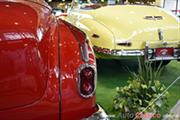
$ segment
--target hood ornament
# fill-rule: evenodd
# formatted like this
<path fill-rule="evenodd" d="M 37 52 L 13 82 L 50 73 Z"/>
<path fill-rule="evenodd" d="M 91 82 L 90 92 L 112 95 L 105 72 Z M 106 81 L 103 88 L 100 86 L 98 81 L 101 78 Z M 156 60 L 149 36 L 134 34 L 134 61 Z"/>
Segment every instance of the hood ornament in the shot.
<path fill-rule="evenodd" d="M 158 33 L 159 39 L 160 41 L 164 40 L 164 35 L 162 29 L 158 29 Z"/>

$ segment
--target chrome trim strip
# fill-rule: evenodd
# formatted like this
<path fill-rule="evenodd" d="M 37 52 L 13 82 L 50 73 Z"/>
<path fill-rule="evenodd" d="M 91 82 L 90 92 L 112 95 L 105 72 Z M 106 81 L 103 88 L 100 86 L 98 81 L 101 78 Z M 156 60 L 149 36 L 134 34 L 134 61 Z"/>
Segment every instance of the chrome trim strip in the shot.
<path fill-rule="evenodd" d="M 78 82 L 77 80 L 78 87 L 78 91 L 81 96 L 85 98 L 89 98 L 93 96 L 96 90 L 97 78 L 97 70 L 95 66 L 96 65 L 91 65 L 87 63 L 83 64 L 79 67 L 77 74 L 78 72 Z M 94 88 L 93 92 L 89 95 L 83 95 L 80 91 L 80 72 L 85 68 L 87 67 L 91 67 L 94 71 L 95 75 L 94 76 Z"/>
<path fill-rule="evenodd" d="M 88 45 L 87 41 L 88 43 L 87 39 L 80 45 L 80 49 L 81 57 L 84 62 L 88 62 L 89 60 L 89 54 Z M 83 48 L 84 48 L 84 49 L 83 50 Z"/>
<path fill-rule="evenodd" d="M 144 50 L 130 50 L 124 51 L 126 50 L 122 50 L 120 51 L 116 51 L 114 54 L 114 55 L 119 56 L 144 56 Z"/>
<path fill-rule="evenodd" d="M 170 57 L 157 57 L 153 59 L 148 59 L 148 61 L 155 61 L 168 60 L 176 60 L 180 59 L 180 58 Z"/>

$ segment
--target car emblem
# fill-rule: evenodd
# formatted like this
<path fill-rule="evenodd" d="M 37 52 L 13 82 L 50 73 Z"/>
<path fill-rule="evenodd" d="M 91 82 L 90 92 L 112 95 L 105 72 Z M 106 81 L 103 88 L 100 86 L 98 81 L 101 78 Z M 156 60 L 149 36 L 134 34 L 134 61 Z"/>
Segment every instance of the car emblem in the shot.
<path fill-rule="evenodd" d="M 163 20 L 163 17 L 161 16 L 145 16 L 144 19 L 149 20 Z"/>
<path fill-rule="evenodd" d="M 158 29 L 158 32 L 159 40 L 163 40 L 164 39 L 164 35 L 162 30 L 160 29 Z"/>

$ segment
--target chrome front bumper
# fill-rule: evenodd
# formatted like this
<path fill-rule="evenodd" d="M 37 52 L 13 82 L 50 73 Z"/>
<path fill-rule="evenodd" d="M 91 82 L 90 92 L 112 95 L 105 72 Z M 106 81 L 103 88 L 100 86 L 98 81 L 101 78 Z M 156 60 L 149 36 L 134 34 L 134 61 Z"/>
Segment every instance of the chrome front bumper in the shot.
<path fill-rule="evenodd" d="M 82 119 L 83 120 L 110 120 L 108 116 L 101 106 L 99 105 L 97 105 L 98 109 L 98 111 L 90 116 L 90 117 Z"/>

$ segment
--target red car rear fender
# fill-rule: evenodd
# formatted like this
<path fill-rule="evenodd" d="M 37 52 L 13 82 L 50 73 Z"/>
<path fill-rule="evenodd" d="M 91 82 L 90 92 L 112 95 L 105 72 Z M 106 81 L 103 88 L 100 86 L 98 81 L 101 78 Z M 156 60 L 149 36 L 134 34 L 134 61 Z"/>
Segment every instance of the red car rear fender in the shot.
<path fill-rule="evenodd" d="M 77 33 L 81 31 L 70 24 L 64 21 L 60 20 L 60 59 L 61 57 L 60 63 L 60 67 L 61 73 L 60 71 L 61 85 L 61 95 L 62 99 L 61 103 L 62 111 L 62 120 L 66 120 L 71 119 L 78 120 L 89 116 L 93 113 L 95 112 L 95 97 L 93 92 L 91 96 L 87 97 L 89 98 L 84 98 L 81 94 L 79 90 L 79 76 L 78 71 L 82 66 L 83 65 L 87 64 L 91 66 L 95 66 L 95 58 L 93 52 L 91 48 L 86 40 L 86 36 L 83 34 Z M 84 42 L 87 42 L 87 48 L 88 50 L 83 52 L 82 47 L 84 44 Z M 84 39 L 85 40 L 80 40 L 80 39 Z M 85 55 L 88 54 L 88 57 Z"/>

